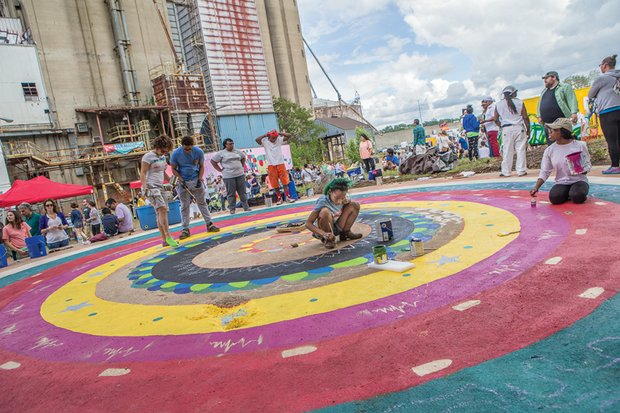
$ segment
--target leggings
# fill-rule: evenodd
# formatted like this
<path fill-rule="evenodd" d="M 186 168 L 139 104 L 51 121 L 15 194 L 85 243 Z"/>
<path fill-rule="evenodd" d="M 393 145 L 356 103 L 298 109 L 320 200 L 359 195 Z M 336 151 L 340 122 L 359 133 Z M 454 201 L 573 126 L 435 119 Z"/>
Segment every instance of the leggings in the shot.
<path fill-rule="evenodd" d="M 576 204 L 581 204 L 586 201 L 589 190 L 589 184 L 584 181 L 580 181 L 573 184 L 557 184 L 552 187 L 549 193 L 549 199 L 552 204 L 561 204 L 571 199 Z"/>
<path fill-rule="evenodd" d="M 479 160 L 478 147 L 478 142 L 479 138 L 478 136 L 474 136 L 472 137 L 468 137 L 468 145 L 469 149 L 468 151 L 468 155 L 470 162 L 474 157 Z"/>
<path fill-rule="evenodd" d="M 608 148 L 611 160 L 611 167 L 620 167 L 620 110 L 617 110 L 600 115 L 600 121 L 601 127 L 608 145 Z"/>
<path fill-rule="evenodd" d="M 368 172 L 375 169 L 375 162 L 373 157 L 369 157 L 371 158 L 367 158 L 363 159 L 364 165 L 367 172 Z"/>

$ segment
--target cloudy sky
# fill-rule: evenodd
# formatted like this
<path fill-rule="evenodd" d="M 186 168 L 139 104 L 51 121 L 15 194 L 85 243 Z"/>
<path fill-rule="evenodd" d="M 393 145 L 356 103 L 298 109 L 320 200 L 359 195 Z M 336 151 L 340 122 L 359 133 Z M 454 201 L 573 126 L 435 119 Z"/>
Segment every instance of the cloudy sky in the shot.
<path fill-rule="evenodd" d="M 338 88 L 345 100 L 350 101 L 357 90 L 361 97 L 364 115 L 377 127 L 404 122 L 409 124 L 418 114 L 418 101 L 421 107 L 423 120 L 438 117 L 456 117 L 467 103 L 474 104 L 478 112 L 480 98 L 487 94 L 499 99 L 503 86 L 511 84 L 519 88 L 521 97 L 537 96 L 543 86 L 540 76 L 549 70 L 557 70 L 562 78 L 574 74 L 584 74 L 597 68 L 603 57 L 620 52 L 620 0 L 526 0 L 516 1 L 494 0 L 297 0 L 304 36 Z M 311 55 L 307 53 L 311 81 L 319 97 L 336 100 L 336 95 Z"/>

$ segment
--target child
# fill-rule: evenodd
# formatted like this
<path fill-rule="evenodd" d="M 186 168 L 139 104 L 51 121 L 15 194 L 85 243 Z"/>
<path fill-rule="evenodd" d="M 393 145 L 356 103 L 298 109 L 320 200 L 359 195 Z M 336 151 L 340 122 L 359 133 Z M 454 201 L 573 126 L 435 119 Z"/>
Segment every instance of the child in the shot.
<path fill-rule="evenodd" d="M 340 236 L 340 241 L 360 239 L 362 234 L 352 232 L 351 229 L 359 213 L 360 205 L 356 202 L 352 202 L 347 196 L 349 187 L 351 182 L 345 178 L 336 178 L 326 185 L 323 195 L 318 198 L 313 210 L 307 219 L 306 226 L 313 234 L 316 238 L 321 239 L 324 245 L 328 249 L 333 249 L 336 245 L 336 236 Z M 318 221 L 317 225 L 314 224 Z"/>
<path fill-rule="evenodd" d="M 71 205 L 72 211 L 71 209 L 70 220 L 72 223 L 76 237 L 79 242 L 83 244 L 88 242 L 88 236 L 84 233 L 83 228 L 83 221 L 84 221 L 82 213 L 79 209 L 78 203 L 74 202 Z"/>
<path fill-rule="evenodd" d="M 102 210 L 103 215 L 102 220 L 103 229 L 106 235 L 109 237 L 117 235 L 118 231 L 119 223 L 117 217 L 113 215 L 110 208 L 104 207 Z"/>

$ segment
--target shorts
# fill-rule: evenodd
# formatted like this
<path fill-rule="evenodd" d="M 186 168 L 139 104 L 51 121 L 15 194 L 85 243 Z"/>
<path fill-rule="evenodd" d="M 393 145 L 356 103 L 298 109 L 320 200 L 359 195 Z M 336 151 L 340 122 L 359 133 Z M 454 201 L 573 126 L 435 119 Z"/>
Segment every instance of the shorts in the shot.
<path fill-rule="evenodd" d="M 285 164 L 280 164 L 276 165 L 268 165 L 268 172 L 269 180 L 271 184 L 274 188 L 277 188 L 281 185 L 277 182 L 280 181 L 283 186 L 288 186 L 289 182 L 288 172 L 286 168 Z"/>
<path fill-rule="evenodd" d="M 163 207 L 168 211 L 168 204 L 166 199 L 164 190 L 163 185 L 149 184 L 147 187 L 146 195 L 148 200 L 155 210 L 157 210 Z"/>

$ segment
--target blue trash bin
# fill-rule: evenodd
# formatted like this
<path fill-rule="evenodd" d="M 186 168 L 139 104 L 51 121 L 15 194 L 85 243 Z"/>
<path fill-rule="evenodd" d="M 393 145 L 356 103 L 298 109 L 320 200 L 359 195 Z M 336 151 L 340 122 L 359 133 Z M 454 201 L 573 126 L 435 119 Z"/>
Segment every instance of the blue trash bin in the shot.
<path fill-rule="evenodd" d="M 24 239 L 26 244 L 31 258 L 36 258 L 48 255 L 47 254 L 46 243 L 44 235 L 39 235 Z"/>
<path fill-rule="evenodd" d="M 168 204 L 169 208 L 168 213 L 168 217 L 169 225 L 172 225 L 180 223 L 182 222 L 180 207 L 180 201 L 176 200 L 178 201 L 169 202 Z"/>
<path fill-rule="evenodd" d="M 0 244 L 0 268 L 6 267 L 8 266 L 7 251 L 5 246 Z"/>
<path fill-rule="evenodd" d="M 136 212 L 141 228 L 144 230 L 157 229 L 157 221 L 156 212 L 153 206 L 147 205 L 148 206 L 137 207 Z M 169 202 L 168 205 L 169 209 L 168 213 L 168 217 L 169 225 L 179 224 L 181 221 L 180 202 L 178 201 Z"/>
<path fill-rule="evenodd" d="M 140 225 L 143 230 L 148 230 L 152 229 L 157 228 L 157 222 L 155 210 L 151 205 L 146 205 L 148 206 L 137 207 L 136 212 Z"/>

